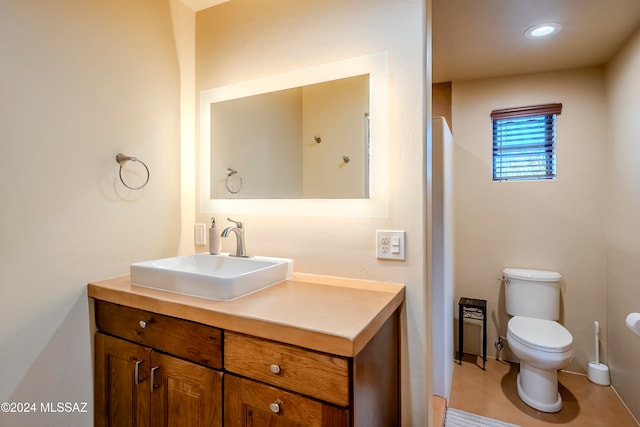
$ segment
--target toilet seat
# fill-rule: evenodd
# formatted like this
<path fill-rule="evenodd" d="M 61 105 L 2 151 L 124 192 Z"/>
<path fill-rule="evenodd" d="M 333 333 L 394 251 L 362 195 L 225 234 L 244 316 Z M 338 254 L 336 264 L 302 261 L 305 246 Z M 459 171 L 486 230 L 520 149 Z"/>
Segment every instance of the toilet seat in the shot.
<path fill-rule="evenodd" d="M 531 318 L 520 316 L 514 316 L 508 323 L 508 330 L 512 339 L 514 339 L 524 346 L 536 350 L 549 353 L 559 353 L 567 351 L 571 349 L 573 342 L 573 338 L 569 331 L 555 321 Z"/>

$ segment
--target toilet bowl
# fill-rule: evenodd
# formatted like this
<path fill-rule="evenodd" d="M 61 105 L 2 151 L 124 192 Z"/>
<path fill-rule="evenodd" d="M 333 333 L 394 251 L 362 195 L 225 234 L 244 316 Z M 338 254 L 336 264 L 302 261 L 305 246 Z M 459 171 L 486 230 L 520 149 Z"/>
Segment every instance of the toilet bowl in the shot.
<path fill-rule="evenodd" d="M 507 325 L 507 340 L 512 351 L 520 360 L 520 371 L 518 375 L 517 390 L 519 396 L 527 405 L 544 412 L 559 412 L 562 407 L 562 401 L 558 391 L 557 370 L 566 367 L 573 356 L 573 338 L 570 332 L 557 322 L 560 312 L 560 281 L 562 277 L 559 273 L 552 271 L 512 268 L 505 268 L 503 272 L 503 281 L 505 288 L 506 313 L 512 316 Z"/>
<path fill-rule="evenodd" d="M 573 342 L 573 337 L 564 327 L 555 321 L 521 316 L 515 316 L 509 320 L 507 330 L 507 340 L 512 351 L 520 360 L 520 371 L 518 375 L 517 386 L 518 395 L 527 405 L 544 412 L 559 412 L 562 407 L 562 401 L 558 391 L 557 370 L 566 367 L 574 355 Z"/>

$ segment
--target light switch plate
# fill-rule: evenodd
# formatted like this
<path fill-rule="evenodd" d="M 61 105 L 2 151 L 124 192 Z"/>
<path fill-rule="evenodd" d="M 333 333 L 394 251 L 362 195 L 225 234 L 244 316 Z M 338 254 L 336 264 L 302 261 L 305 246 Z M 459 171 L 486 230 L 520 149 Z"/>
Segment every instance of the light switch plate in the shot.
<path fill-rule="evenodd" d="M 399 230 L 376 230 L 376 258 L 380 259 L 401 260 L 405 260 L 405 231 Z"/>
<path fill-rule="evenodd" d="M 206 235 L 207 229 L 207 228 L 206 224 L 200 223 L 196 223 L 194 229 L 194 241 L 195 245 L 206 245 L 207 241 Z"/>

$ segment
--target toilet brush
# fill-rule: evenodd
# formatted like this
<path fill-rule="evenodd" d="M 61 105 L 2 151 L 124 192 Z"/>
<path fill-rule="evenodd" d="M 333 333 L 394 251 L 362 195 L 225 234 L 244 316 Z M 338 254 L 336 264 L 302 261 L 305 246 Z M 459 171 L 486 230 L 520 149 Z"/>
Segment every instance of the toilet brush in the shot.
<path fill-rule="evenodd" d="M 595 320 L 594 324 L 595 340 L 595 362 L 589 362 L 588 367 L 588 379 L 596 384 L 608 386 L 610 384 L 609 369 L 607 365 L 600 363 L 599 352 L 599 322 Z"/>

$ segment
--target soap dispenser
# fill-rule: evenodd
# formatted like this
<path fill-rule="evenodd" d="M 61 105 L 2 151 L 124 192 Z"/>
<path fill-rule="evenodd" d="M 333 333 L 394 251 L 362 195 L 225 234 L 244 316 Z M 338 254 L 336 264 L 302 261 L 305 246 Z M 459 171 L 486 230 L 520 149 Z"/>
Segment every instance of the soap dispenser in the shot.
<path fill-rule="evenodd" d="M 215 218 L 211 218 L 211 226 L 209 230 L 209 248 L 210 254 L 215 255 L 220 254 L 221 248 L 221 239 L 218 227 L 217 226 Z"/>

